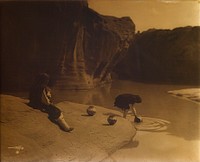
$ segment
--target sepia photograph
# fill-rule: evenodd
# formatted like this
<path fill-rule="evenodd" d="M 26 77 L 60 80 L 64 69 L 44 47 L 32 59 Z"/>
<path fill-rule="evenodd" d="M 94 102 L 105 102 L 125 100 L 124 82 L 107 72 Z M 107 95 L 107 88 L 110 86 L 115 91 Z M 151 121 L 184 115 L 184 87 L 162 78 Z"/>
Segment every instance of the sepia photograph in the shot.
<path fill-rule="evenodd" d="M 13 0 L 0 0 L 1 74 L 0 112 L 1 162 L 200 162 L 200 0 Z"/>

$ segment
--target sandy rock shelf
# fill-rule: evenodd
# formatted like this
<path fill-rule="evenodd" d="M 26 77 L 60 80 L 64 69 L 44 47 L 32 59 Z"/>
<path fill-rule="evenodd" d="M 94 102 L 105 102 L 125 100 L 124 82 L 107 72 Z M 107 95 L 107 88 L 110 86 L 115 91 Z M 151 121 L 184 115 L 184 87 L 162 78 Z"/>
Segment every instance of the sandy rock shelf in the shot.
<path fill-rule="evenodd" d="M 102 160 L 122 146 L 128 143 L 136 133 L 136 131 L 129 121 L 122 118 L 120 113 L 116 111 L 97 106 L 95 106 L 97 112 L 95 116 L 87 116 L 86 111 L 88 105 L 78 104 L 65 101 L 57 104 L 58 107 L 63 111 L 65 119 L 69 125 L 75 128 L 73 132 L 69 133 L 60 130 L 59 127 L 50 121 L 47 114 L 35 109 L 33 109 L 27 105 L 28 101 L 17 97 L 5 95 L 1 95 L 1 158 L 2 162 L 8 162 L 12 161 L 19 162 L 46 161 L 50 162 L 65 161 L 86 161 L 97 162 Z M 117 114 L 117 123 L 112 126 L 108 125 L 107 118 L 109 114 Z M 9 148 L 14 146 L 22 146 L 24 150 L 19 150 L 19 153 L 16 153 L 17 149 Z"/>

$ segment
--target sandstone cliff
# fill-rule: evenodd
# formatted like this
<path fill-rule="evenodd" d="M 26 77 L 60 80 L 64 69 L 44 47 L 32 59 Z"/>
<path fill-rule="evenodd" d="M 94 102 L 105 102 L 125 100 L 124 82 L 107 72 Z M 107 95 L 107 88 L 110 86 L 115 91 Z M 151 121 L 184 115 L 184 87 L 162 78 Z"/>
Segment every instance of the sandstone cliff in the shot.
<path fill-rule="evenodd" d="M 116 66 L 115 71 L 119 74 L 120 78 L 132 79 L 141 81 L 154 82 L 176 83 L 189 84 L 195 84 L 199 83 L 200 79 L 200 74 L 199 76 L 200 69 L 199 65 L 200 61 L 200 27 L 186 27 L 176 28 L 172 30 L 159 30 L 153 29 L 140 33 L 136 34 L 135 38 L 130 48 L 128 56 L 119 64 Z"/>
<path fill-rule="evenodd" d="M 86 89 L 95 87 L 111 80 L 110 73 L 115 65 L 116 65 L 125 54 L 134 35 L 135 27 L 131 19 L 127 17 L 119 18 L 101 15 L 89 8 L 86 1 L 63 1 L 55 2 L 5 2 L 1 4 L 1 40 L 2 44 L 1 55 L 1 67 L 2 89 L 21 89 L 28 88 L 36 74 L 43 72 L 49 73 L 52 77 L 52 85 L 53 85 L 60 89 Z"/>

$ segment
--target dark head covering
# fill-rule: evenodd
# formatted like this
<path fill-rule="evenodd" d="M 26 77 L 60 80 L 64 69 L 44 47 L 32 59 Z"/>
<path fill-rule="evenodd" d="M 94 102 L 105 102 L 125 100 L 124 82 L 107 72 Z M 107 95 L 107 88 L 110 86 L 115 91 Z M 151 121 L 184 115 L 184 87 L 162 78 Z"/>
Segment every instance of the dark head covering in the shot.
<path fill-rule="evenodd" d="M 41 103 L 41 99 L 42 93 L 44 89 L 45 88 L 47 87 L 49 82 L 49 78 L 50 78 L 48 74 L 44 73 L 39 74 L 36 78 L 35 81 L 30 90 L 29 97 L 30 102 L 29 104 L 34 107 L 40 107 Z"/>
<path fill-rule="evenodd" d="M 118 107 L 122 109 L 129 109 L 129 104 L 140 103 L 142 102 L 142 100 L 140 96 L 139 95 L 127 94 L 122 94 L 118 95 L 115 99 L 114 106 Z"/>
<path fill-rule="evenodd" d="M 39 74 L 36 78 L 36 83 L 35 84 L 43 86 L 47 86 L 49 82 L 50 77 L 49 76 L 49 75 L 45 73 L 43 73 Z"/>

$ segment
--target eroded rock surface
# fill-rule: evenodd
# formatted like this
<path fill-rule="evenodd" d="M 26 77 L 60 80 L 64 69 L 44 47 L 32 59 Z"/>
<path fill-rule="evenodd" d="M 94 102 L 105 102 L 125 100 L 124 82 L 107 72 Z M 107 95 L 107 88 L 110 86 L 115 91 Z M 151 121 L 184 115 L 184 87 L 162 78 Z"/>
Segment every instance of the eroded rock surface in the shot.
<path fill-rule="evenodd" d="M 141 81 L 154 82 L 160 83 L 161 82 L 170 83 L 193 84 L 198 84 L 200 79 L 199 76 L 200 69 L 199 66 L 200 59 L 199 55 L 200 51 L 200 27 L 189 27 L 184 27 L 176 28 L 172 30 L 164 30 L 152 29 L 141 33 L 137 33 L 134 41 L 130 48 L 127 56 L 115 69 L 121 78 L 132 79 Z"/>
<path fill-rule="evenodd" d="M 49 73 L 52 77 L 52 85 L 56 85 L 57 88 L 62 89 L 88 89 L 105 83 L 111 81 L 110 73 L 115 65 L 124 57 L 134 36 L 135 29 L 135 25 L 129 17 L 118 18 L 109 16 L 103 16 L 89 8 L 86 1 L 63 1 L 55 2 L 5 2 L 1 4 L 2 26 L 1 30 L 2 52 L 2 84 L 4 89 L 22 89 L 30 86 L 30 80 L 32 80 L 37 73 L 44 72 Z"/>

